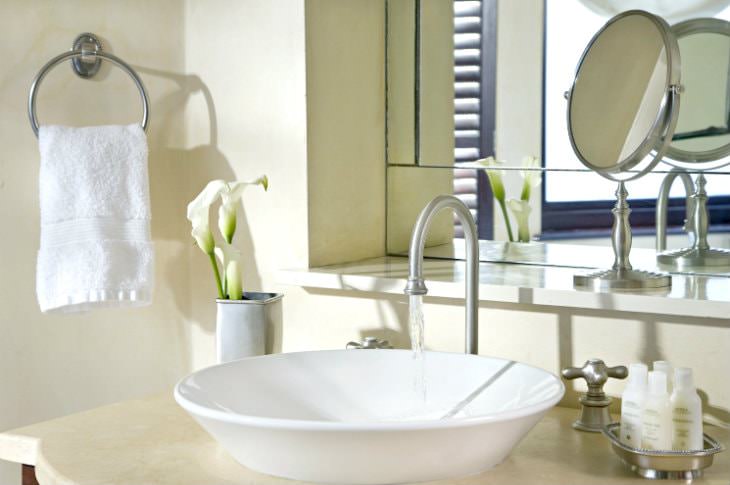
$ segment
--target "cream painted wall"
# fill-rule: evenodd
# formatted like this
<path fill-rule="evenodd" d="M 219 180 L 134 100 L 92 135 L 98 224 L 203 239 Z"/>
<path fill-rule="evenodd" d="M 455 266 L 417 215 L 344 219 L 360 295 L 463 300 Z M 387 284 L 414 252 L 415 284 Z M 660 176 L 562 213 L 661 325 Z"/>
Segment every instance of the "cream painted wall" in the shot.
<path fill-rule="evenodd" d="M 419 67 L 420 71 L 419 92 L 419 164 L 424 165 L 447 165 L 453 163 L 455 139 L 453 134 L 455 129 L 454 118 L 454 28 L 453 15 L 454 7 L 453 0 L 421 0 L 421 31 L 429 34 L 421 36 Z"/>
<path fill-rule="evenodd" d="M 435 197 L 439 195 L 453 193 L 453 170 L 427 169 L 411 167 L 388 167 L 387 175 L 388 195 L 387 232 L 387 249 L 389 254 L 407 251 L 409 246 L 413 226 L 423 208 Z M 426 246 L 442 245 L 453 240 L 454 236 L 454 215 L 447 210 L 435 216 L 426 239 Z"/>
<path fill-rule="evenodd" d="M 315 266 L 332 264 L 383 255 L 385 243 L 385 8 L 383 1 L 365 0 L 307 0 L 305 6 L 307 97 L 307 161 L 309 240 L 309 264 Z"/>
<path fill-rule="evenodd" d="M 415 108 L 415 60 L 415 0 L 393 0 L 387 2 L 387 94 L 388 100 L 386 112 L 387 122 L 387 155 L 389 163 L 400 164 L 415 164 Z"/>
<path fill-rule="evenodd" d="M 180 215 L 180 188 L 185 182 L 182 111 L 184 58 L 182 48 L 184 33 L 182 23 L 169 20 L 182 18 L 182 5 L 178 0 L 142 1 L 100 1 L 4 0 L 0 5 L 3 26 L 0 37 L 0 217 L 3 223 L 0 245 L 0 424 L 2 430 L 169 388 L 190 366 L 190 343 L 188 326 L 184 324 L 189 292 L 187 249 L 190 241 Z M 97 311 L 86 315 L 48 316 L 40 313 L 35 297 L 35 264 L 39 238 L 38 177 L 39 158 L 37 144 L 27 119 L 26 106 L 29 83 L 40 67 L 50 58 L 69 49 L 75 35 L 88 30 L 101 35 L 110 51 L 132 64 L 144 80 L 151 97 L 151 123 L 149 127 L 150 169 L 153 222 L 152 231 L 156 249 L 156 291 L 153 305 L 143 309 Z M 140 119 L 140 100 L 135 87 L 122 71 L 105 66 L 94 81 L 80 80 L 66 64 L 53 70 L 43 83 L 38 99 L 38 114 L 41 122 L 70 124 L 127 123 Z M 19 467 L 0 463 L 0 483 L 18 483 Z"/>

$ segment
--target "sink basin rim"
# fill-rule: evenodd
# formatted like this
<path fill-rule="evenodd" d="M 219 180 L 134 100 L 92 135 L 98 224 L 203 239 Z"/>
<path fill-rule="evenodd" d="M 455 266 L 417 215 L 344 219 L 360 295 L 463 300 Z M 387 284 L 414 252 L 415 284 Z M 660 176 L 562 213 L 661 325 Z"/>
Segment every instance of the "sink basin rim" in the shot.
<path fill-rule="evenodd" d="M 199 373 L 208 372 L 220 367 L 237 365 L 244 360 L 270 358 L 280 355 L 307 354 L 323 352 L 413 352 L 405 349 L 379 349 L 377 350 L 323 350 L 296 352 L 250 357 L 226 363 L 214 365 L 194 372 L 181 379 L 174 388 L 174 397 L 177 403 L 191 414 L 227 423 L 271 429 L 319 431 L 396 431 L 419 430 L 473 426 L 481 424 L 507 421 L 539 413 L 555 406 L 564 395 L 565 387 L 561 379 L 546 370 L 519 362 L 493 357 L 446 352 L 426 351 L 425 354 L 436 354 L 459 355 L 469 359 L 491 358 L 507 363 L 511 362 L 546 373 L 553 378 L 558 385 L 556 392 L 547 399 L 538 403 L 479 416 L 459 417 L 444 419 L 433 419 L 398 421 L 332 421 L 277 418 L 247 415 L 210 408 L 192 401 L 181 394 L 180 389 L 190 378 Z"/>

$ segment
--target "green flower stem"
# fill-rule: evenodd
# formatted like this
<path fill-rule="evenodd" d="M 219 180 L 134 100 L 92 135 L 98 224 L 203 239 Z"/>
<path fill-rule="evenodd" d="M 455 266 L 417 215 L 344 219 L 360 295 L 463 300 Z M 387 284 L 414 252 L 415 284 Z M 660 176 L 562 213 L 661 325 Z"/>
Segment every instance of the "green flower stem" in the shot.
<path fill-rule="evenodd" d="M 526 179 L 525 181 L 522 188 L 521 195 L 521 200 L 525 201 L 529 201 L 531 193 L 531 187 L 528 181 Z"/>
<path fill-rule="evenodd" d="M 218 291 L 219 299 L 225 299 L 225 296 L 219 271 L 215 257 L 214 253 L 209 253 L 209 256 L 214 273 Z"/>
<path fill-rule="evenodd" d="M 508 233 L 508 237 L 510 242 L 514 242 L 514 239 L 510 222 L 505 202 L 504 200 L 498 200 Z"/>

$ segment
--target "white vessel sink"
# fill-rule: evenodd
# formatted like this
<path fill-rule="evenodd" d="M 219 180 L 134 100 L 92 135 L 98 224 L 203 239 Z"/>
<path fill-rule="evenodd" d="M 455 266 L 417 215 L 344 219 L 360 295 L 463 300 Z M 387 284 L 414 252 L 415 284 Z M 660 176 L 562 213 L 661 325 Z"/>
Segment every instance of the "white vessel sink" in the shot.
<path fill-rule="evenodd" d="M 499 464 L 547 411 L 561 399 L 565 389 L 559 378 L 543 370 L 507 360 L 470 355 L 433 352 L 425 352 L 421 361 L 408 350 L 337 350 L 281 354 L 244 359 L 203 369 L 183 379 L 175 388 L 175 398 L 235 459 L 248 468 L 272 475 L 320 483 L 359 484 L 381 484 L 423 481 L 476 474 Z"/>

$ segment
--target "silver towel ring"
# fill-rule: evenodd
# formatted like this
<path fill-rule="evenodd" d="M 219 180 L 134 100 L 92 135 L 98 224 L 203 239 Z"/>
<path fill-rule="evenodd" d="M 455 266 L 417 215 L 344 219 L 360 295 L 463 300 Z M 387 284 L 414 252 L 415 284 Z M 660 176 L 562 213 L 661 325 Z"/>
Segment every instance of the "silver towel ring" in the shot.
<path fill-rule="evenodd" d="M 28 108 L 28 113 L 32 129 L 37 138 L 39 134 L 39 125 L 36 112 L 36 96 L 41 82 L 51 69 L 57 65 L 72 58 L 74 70 L 79 76 L 87 78 L 93 76 L 98 68 L 92 67 L 99 64 L 101 59 L 106 60 L 117 66 L 126 72 L 134 82 L 142 98 L 143 106 L 142 128 L 146 131 L 148 125 L 150 108 L 148 96 L 142 81 L 134 70 L 126 63 L 115 55 L 101 51 L 101 44 L 93 34 L 81 34 L 74 43 L 74 50 L 58 55 L 46 63 L 40 70 L 33 80 L 29 91 Z M 91 68 L 83 69 L 81 65 L 82 58 L 94 57 L 96 61 Z M 80 44 L 80 39 L 91 43 L 95 50 L 88 50 Z"/>

